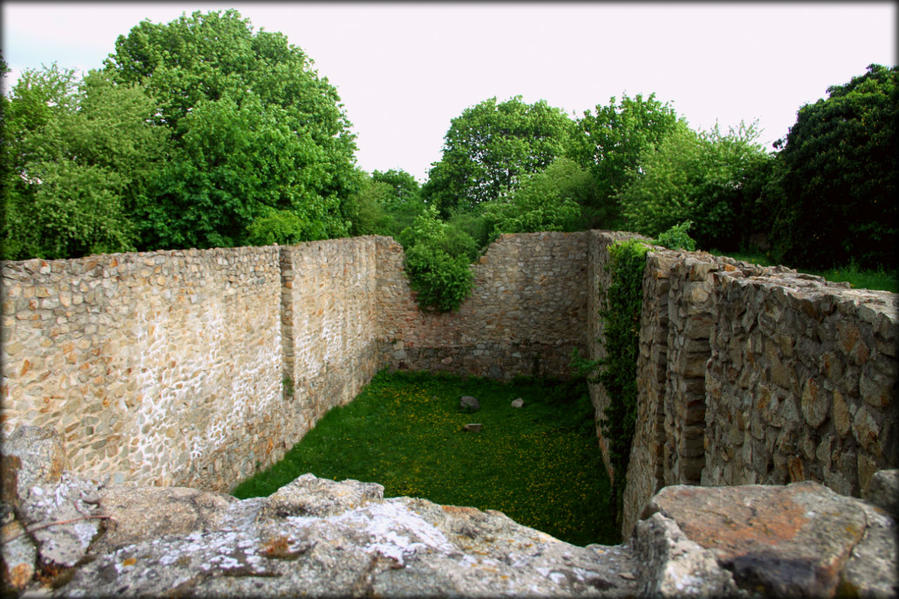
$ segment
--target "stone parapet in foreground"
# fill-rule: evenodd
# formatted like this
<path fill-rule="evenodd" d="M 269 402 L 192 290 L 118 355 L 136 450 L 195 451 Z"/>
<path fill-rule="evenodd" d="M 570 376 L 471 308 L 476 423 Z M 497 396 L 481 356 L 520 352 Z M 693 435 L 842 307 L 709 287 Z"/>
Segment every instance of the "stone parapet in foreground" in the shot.
<path fill-rule="evenodd" d="M 643 596 L 668 597 L 835 596 L 889 597 L 897 593 L 895 519 L 886 510 L 856 498 L 842 496 L 815 482 L 778 486 L 753 485 L 724 488 L 671 486 L 654 496 L 626 544 L 574 546 L 517 523 L 497 511 L 443 505 L 408 497 L 385 499 L 381 485 L 348 480 L 337 482 L 305 474 L 266 498 L 239 500 L 227 495 L 186 488 L 108 486 L 58 470 L 63 454 L 54 436 L 30 429 L 15 433 L 7 450 L 16 460 L 4 460 L 3 581 L 7 591 L 62 597 L 131 596 L 447 596 Z M 879 499 L 896 494 L 896 471 L 877 474 L 882 490 Z M 49 463 L 33 464 L 37 455 Z"/>

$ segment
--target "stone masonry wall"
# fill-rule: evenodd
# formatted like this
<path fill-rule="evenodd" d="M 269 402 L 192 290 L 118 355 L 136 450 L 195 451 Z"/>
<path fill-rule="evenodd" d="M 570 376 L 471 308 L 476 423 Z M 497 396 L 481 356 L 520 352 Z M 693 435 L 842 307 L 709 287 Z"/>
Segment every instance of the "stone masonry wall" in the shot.
<path fill-rule="evenodd" d="M 3 267 L 2 422 L 5 435 L 17 424 L 50 425 L 63 436 L 72 469 L 125 480 L 162 485 L 192 484 L 223 489 L 222 480 L 234 480 L 253 472 L 253 460 L 264 458 L 269 431 L 277 424 L 282 403 L 278 309 L 281 288 L 277 247 L 264 247 L 102 255 L 75 260 L 4 262 Z"/>
<path fill-rule="evenodd" d="M 589 232 L 588 260 L 586 281 L 587 287 L 587 313 L 586 328 L 588 337 L 587 346 L 587 358 L 596 361 L 604 359 L 607 355 L 602 341 L 604 333 L 603 323 L 599 316 L 605 301 L 605 291 L 612 281 L 608 271 L 609 259 L 609 246 L 616 242 L 640 236 L 631 233 L 595 230 Z M 613 470 L 608 451 L 608 443 L 602 431 L 605 410 L 611 400 L 602 384 L 589 384 L 590 397 L 594 408 L 596 433 L 605 467 L 609 478 L 614 480 L 615 474 Z"/>
<path fill-rule="evenodd" d="M 387 358 L 378 328 L 376 237 L 359 237 L 338 241 L 318 241 L 282 248 L 281 266 L 284 277 L 284 299 L 282 317 L 286 350 L 283 368 L 287 380 L 285 411 L 289 414 L 290 430 L 280 436 L 285 449 L 290 449 L 330 408 L 350 402 L 378 370 L 386 365 Z"/>
<path fill-rule="evenodd" d="M 899 463 L 899 403 L 896 399 L 897 363 L 897 296 L 888 292 L 850 289 L 823 282 L 820 278 L 786 272 L 767 277 L 740 276 L 736 273 L 722 272 L 713 274 L 717 317 L 705 383 L 711 408 L 707 418 L 706 463 L 701 483 L 712 485 L 753 483 L 776 484 L 809 479 L 822 482 L 840 493 L 859 496 L 876 470 Z"/>
<path fill-rule="evenodd" d="M 896 388 L 897 295 L 892 293 L 853 289 L 782 267 L 762 267 L 699 252 L 675 252 L 657 248 L 647 256 L 640 339 L 637 422 L 625 489 L 622 533 L 628 535 L 649 498 L 662 486 L 676 484 L 731 485 L 750 483 L 780 484 L 809 479 L 822 482 L 841 493 L 859 495 L 876 469 L 899 465 Z"/>
<path fill-rule="evenodd" d="M 379 260 L 383 335 L 393 342 L 392 362 L 395 367 L 476 375 L 508 380 L 519 374 L 567 377 L 570 373 L 570 359 L 573 349 L 586 353 L 587 333 L 584 323 L 588 320 L 586 278 L 588 232 L 576 233 L 536 233 L 505 235 L 490 247 L 474 267 L 474 286 L 472 294 L 455 313 L 432 313 L 419 311 L 402 270 L 403 251 L 398 244 L 383 243 Z"/>
<path fill-rule="evenodd" d="M 307 243 L 295 246 L 119 254 L 55 261 L 3 262 L 2 425 L 5 436 L 19 423 L 52 427 L 63 436 L 73 470 L 137 484 L 186 485 L 221 491 L 277 460 L 330 408 L 350 401 L 377 370 L 384 367 L 426 369 L 509 379 L 518 374 L 568 376 L 571 352 L 576 349 L 596 360 L 603 357 L 600 310 L 607 285 L 608 245 L 632 233 L 592 232 L 505 235 L 474 266 L 474 294 L 453 314 L 419 312 L 403 270 L 403 248 L 390 238 L 368 237 Z M 710 485 L 818 480 L 841 493 L 860 495 L 875 470 L 899 466 L 896 389 L 897 294 L 852 289 L 780 267 L 762 268 L 719 256 L 655 249 L 647 255 L 638 365 L 637 422 L 630 466 L 625 474 L 623 533 L 628 536 L 646 501 L 663 485 L 684 483 Z M 600 385 L 591 385 L 600 448 L 606 454 L 600 424 L 608 400 Z"/>
<path fill-rule="evenodd" d="M 431 369 L 504 378 L 533 373 L 564 377 L 572 349 L 585 347 L 586 291 L 583 285 L 587 234 L 546 233 L 504 237 L 474 266 L 477 288 L 456 314 L 420 313 L 403 270 L 403 250 L 392 238 L 366 237 L 306 243 L 297 246 L 176 251 L 95 256 L 75 260 L 3 262 L 3 434 L 20 424 L 50 426 L 62 434 L 74 470 L 136 484 L 187 485 L 221 491 L 281 458 L 330 408 L 349 402 L 378 370 L 385 367 Z"/>

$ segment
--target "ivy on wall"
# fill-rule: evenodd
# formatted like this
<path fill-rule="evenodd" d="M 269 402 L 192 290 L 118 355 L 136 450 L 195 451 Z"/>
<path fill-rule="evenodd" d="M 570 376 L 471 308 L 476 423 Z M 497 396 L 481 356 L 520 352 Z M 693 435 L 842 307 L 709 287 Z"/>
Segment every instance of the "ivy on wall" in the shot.
<path fill-rule="evenodd" d="M 605 410 L 605 419 L 602 423 L 602 432 L 608 443 L 610 460 L 616 476 L 613 491 L 617 514 L 621 513 L 625 475 L 635 430 L 637 390 L 636 373 L 642 300 L 642 284 L 648 246 L 636 239 L 617 242 L 609 247 L 610 260 L 607 268 L 610 275 L 610 284 L 606 292 L 604 304 L 599 314 L 604 327 L 604 345 L 606 349 L 606 357 L 598 362 L 599 372 L 597 379 L 604 387 L 609 398 L 609 404 Z"/>

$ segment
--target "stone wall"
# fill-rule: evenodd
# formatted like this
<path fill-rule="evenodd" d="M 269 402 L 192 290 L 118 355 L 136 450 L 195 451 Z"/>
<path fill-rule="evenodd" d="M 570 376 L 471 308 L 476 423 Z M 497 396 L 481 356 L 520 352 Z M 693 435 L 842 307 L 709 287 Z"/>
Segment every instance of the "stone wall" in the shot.
<path fill-rule="evenodd" d="M 290 430 L 278 436 L 289 450 L 330 408 L 350 402 L 378 370 L 386 364 L 384 345 L 378 330 L 376 237 L 359 237 L 338 241 L 319 241 L 281 248 L 281 267 L 284 280 L 282 312 L 281 316 L 285 343 L 283 370 L 286 382 L 285 397 Z"/>
<path fill-rule="evenodd" d="M 603 323 L 599 316 L 605 301 L 605 291 L 612 281 L 608 271 L 609 259 L 609 247 L 616 242 L 641 236 L 630 233 L 595 230 L 589 232 L 588 260 L 586 281 L 587 287 L 587 310 L 586 329 L 588 337 L 587 344 L 587 356 L 590 360 L 599 361 L 607 356 L 603 342 L 604 330 Z M 615 474 L 608 454 L 608 443 L 602 431 L 605 410 L 611 400 L 602 384 L 589 384 L 589 390 L 595 416 L 595 428 L 605 467 L 610 479 L 614 480 Z"/>
<path fill-rule="evenodd" d="M 584 281 L 587 234 L 543 233 L 503 237 L 475 266 L 476 291 L 455 314 L 420 313 L 403 270 L 403 248 L 390 238 L 366 237 L 306 243 L 297 246 L 176 251 L 95 256 L 75 260 L 4 262 L 2 426 L 6 435 L 18 424 L 50 426 L 63 435 L 73 470 L 141 484 L 188 485 L 221 491 L 281 458 L 332 407 L 349 402 L 381 367 L 443 370 L 508 379 L 518 374 L 567 375 L 571 350 L 585 348 L 586 292 Z"/>
<path fill-rule="evenodd" d="M 702 483 L 712 485 L 754 483 L 780 484 L 807 479 L 821 481 L 838 492 L 858 496 L 876 470 L 899 463 L 899 404 L 896 400 L 897 295 L 886 292 L 843 288 L 806 275 L 783 273 L 768 277 L 742 277 L 723 272 L 714 274 L 717 316 L 706 380 L 709 402 L 714 408 L 707 417 L 707 451 Z"/>
<path fill-rule="evenodd" d="M 56 261 L 33 260 L 3 263 L 2 420 L 5 435 L 18 424 L 50 426 L 63 436 L 73 470 L 139 484 L 188 485 L 219 491 L 279 459 L 328 409 L 350 401 L 378 369 L 385 367 L 434 370 L 509 379 L 518 374 L 567 376 L 573 349 L 599 360 L 604 354 L 599 313 L 608 279 L 608 246 L 630 233 L 593 231 L 507 235 L 493 245 L 473 268 L 476 288 L 456 313 L 421 313 L 404 275 L 402 246 L 387 237 L 367 237 L 307 243 L 296 246 L 121 254 Z M 627 535 L 647 500 L 665 484 L 777 483 L 813 478 L 843 493 L 859 495 L 876 469 L 899 466 L 896 389 L 897 295 L 852 289 L 780 267 L 764 268 L 699 252 L 687 253 L 655 248 L 647 257 L 638 364 L 637 427 L 624 492 L 623 533 Z M 607 458 L 600 422 L 609 400 L 600 385 L 591 385 L 600 449 Z"/>
<path fill-rule="evenodd" d="M 588 232 L 576 233 L 534 233 L 506 235 L 492 245 L 474 266 L 474 287 L 471 295 L 455 313 L 430 313 L 419 310 L 402 269 L 403 250 L 396 244 L 383 244 L 379 266 L 382 270 L 381 283 L 388 290 L 382 298 L 382 325 L 385 338 L 393 341 L 393 362 L 397 367 L 475 375 L 508 380 L 519 374 L 559 377 L 569 377 L 571 352 L 576 349 L 586 354 L 588 335 L 584 324 L 588 319 L 586 279 Z"/>
<path fill-rule="evenodd" d="M 222 478 L 233 480 L 253 472 L 253 460 L 264 458 L 271 429 L 278 424 L 282 407 L 279 310 L 281 288 L 277 247 L 101 255 L 75 260 L 4 262 L 3 269 L 2 417 L 4 434 L 17 424 L 49 425 L 63 436 L 73 470 L 110 475 L 115 479 L 167 485 L 188 483 L 222 489 Z"/>
<path fill-rule="evenodd" d="M 781 267 L 762 267 L 700 252 L 674 252 L 658 248 L 647 255 L 640 339 L 637 422 L 624 493 L 623 534 L 629 534 L 650 496 L 667 484 L 733 485 L 751 483 L 781 484 L 809 479 L 822 482 L 841 493 L 859 496 L 875 470 L 899 465 L 899 441 L 897 437 L 896 362 L 897 294 L 855 289 Z"/>

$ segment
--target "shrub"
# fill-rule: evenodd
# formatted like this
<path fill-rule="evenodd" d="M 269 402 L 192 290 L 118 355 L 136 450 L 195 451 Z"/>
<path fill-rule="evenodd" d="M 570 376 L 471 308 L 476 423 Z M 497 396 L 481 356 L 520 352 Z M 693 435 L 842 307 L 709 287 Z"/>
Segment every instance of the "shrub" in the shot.
<path fill-rule="evenodd" d="M 435 207 L 430 207 L 417 217 L 411 226 L 401 233 L 400 240 L 406 251 L 406 272 L 410 280 L 410 286 L 416 293 L 419 306 L 423 309 L 443 311 L 451 311 L 457 309 L 471 291 L 473 279 L 469 264 L 477 255 L 477 244 L 468 234 L 439 220 Z"/>
<path fill-rule="evenodd" d="M 681 249 L 693 252 L 696 248 L 696 242 L 691 238 L 687 232 L 692 225 L 692 221 L 688 220 L 671 227 L 660 234 L 655 241 L 656 244 L 670 249 Z"/>
<path fill-rule="evenodd" d="M 743 125 L 723 136 L 716 127 L 707 132 L 696 133 L 684 123 L 680 123 L 656 146 L 650 147 L 643 155 L 640 173 L 620 192 L 619 197 L 627 229 L 654 236 L 680 222 L 690 220 L 694 222 L 693 233 L 700 246 L 731 250 L 739 247 L 745 223 L 744 205 L 753 205 L 747 194 L 757 194 L 755 182 L 758 171 L 768 158 L 756 141 L 759 134 L 755 125 Z"/>
<path fill-rule="evenodd" d="M 452 311 L 458 308 L 471 291 L 473 278 L 468 261 L 463 257 L 452 257 L 443 250 L 424 244 L 419 244 L 406 251 L 406 270 L 410 280 L 410 286 L 417 294 L 417 301 L 423 309 L 435 309 L 439 311 Z"/>
<path fill-rule="evenodd" d="M 504 233 L 552 231 L 572 231 L 580 229 L 582 224 L 581 207 L 587 205 L 594 186 L 589 172 L 568 158 L 558 158 L 544 170 L 525 176 L 517 189 L 510 192 L 508 197 L 489 202 L 484 211 L 485 218 L 492 226 L 492 239 Z"/>

